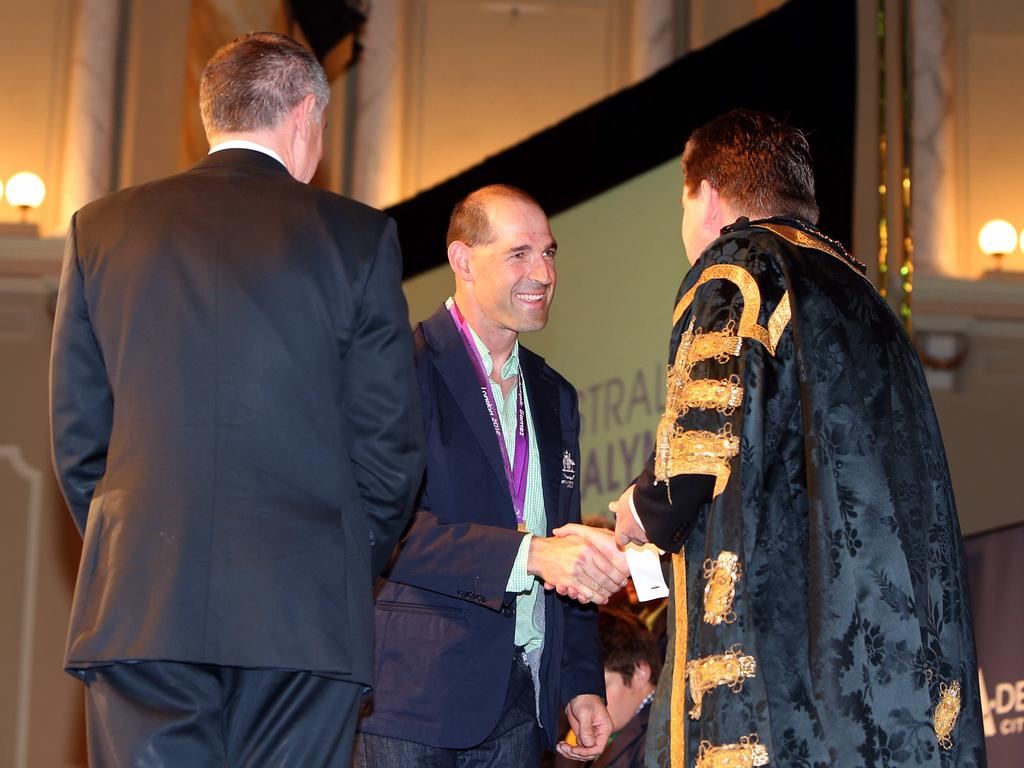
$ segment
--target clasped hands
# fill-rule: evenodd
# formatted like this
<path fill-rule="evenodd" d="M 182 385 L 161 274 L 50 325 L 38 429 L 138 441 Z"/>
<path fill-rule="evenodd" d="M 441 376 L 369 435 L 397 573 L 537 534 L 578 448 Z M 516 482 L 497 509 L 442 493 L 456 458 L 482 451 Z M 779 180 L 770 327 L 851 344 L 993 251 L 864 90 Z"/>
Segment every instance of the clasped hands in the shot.
<path fill-rule="evenodd" d="M 568 524 L 554 530 L 550 538 L 535 537 L 531 540 L 527 571 L 543 580 L 545 587 L 583 603 L 605 604 L 613 594 L 626 585 L 629 575 L 625 553 L 619 544 L 626 545 L 631 541 L 646 542 L 646 537 L 633 519 L 628 502 L 629 488 L 618 500 L 608 506 L 617 516 L 617 526 L 615 531 L 578 524 Z M 624 530 L 618 530 L 621 523 Z"/>

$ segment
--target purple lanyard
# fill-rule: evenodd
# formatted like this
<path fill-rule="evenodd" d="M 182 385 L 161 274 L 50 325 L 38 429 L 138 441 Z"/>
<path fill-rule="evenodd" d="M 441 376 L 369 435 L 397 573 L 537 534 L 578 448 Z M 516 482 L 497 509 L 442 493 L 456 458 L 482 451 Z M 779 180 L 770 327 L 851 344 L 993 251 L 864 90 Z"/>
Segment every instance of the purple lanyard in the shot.
<path fill-rule="evenodd" d="M 497 438 L 503 461 L 506 477 L 513 500 L 516 518 L 521 528 L 525 525 L 524 512 L 529 446 L 523 391 L 523 379 L 521 369 L 517 386 L 517 424 L 515 442 L 514 468 L 510 466 L 510 461 L 496 404 L 491 390 L 489 377 L 485 374 L 481 357 L 464 317 L 453 300 L 450 312 L 471 360 L 478 379 L 488 413 Z"/>

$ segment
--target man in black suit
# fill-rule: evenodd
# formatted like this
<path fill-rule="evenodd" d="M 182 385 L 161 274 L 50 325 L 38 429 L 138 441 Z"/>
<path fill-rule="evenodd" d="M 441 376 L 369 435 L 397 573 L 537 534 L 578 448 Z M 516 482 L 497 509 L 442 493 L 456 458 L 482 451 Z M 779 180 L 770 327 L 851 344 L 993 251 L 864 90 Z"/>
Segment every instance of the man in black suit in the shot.
<path fill-rule="evenodd" d="M 81 209 L 71 222 L 55 320 L 51 375 L 53 445 L 56 475 L 84 541 L 65 666 L 85 682 L 90 763 L 95 766 L 347 765 L 350 758 L 359 693 L 372 681 L 371 581 L 386 562 L 406 520 L 422 471 L 422 436 L 395 226 L 379 212 L 307 185 L 320 159 L 327 81 L 313 55 L 285 36 L 255 32 L 228 43 L 208 63 L 201 81 L 201 109 L 212 152 L 184 174 L 112 194 Z"/>
<path fill-rule="evenodd" d="M 583 759 L 602 751 L 612 726 L 606 708 L 595 610 L 559 594 L 571 593 L 582 601 L 602 603 L 625 582 L 628 569 L 610 531 L 590 542 L 577 535 L 555 535 L 555 529 L 580 520 L 579 455 L 579 416 L 575 389 L 540 358 L 518 343 L 519 333 L 544 328 L 555 287 L 555 244 L 545 213 L 528 194 L 499 184 L 476 191 L 455 207 L 448 230 L 448 257 L 456 279 L 456 295 L 415 329 L 416 361 L 427 444 L 427 470 L 415 513 L 376 602 L 376 686 L 372 712 L 361 721 L 355 764 L 375 768 L 415 766 L 536 766 L 541 744 L 555 748 L 560 713 L 564 707 L 579 738 L 579 746 L 559 745 L 560 751 Z"/>

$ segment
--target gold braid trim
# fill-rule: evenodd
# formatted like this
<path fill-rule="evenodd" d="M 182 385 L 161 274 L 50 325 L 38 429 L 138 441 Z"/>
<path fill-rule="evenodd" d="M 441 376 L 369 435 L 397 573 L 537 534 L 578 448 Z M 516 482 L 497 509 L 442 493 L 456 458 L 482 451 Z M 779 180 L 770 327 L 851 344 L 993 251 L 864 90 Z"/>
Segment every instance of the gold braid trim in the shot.
<path fill-rule="evenodd" d="M 723 550 L 713 562 L 710 558 L 704 562 L 703 573 L 706 582 L 704 590 L 704 621 L 709 624 L 733 623 L 737 617 L 733 609 L 736 582 L 742 577 L 742 569 L 735 553 Z"/>
<path fill-rule="evenodd" d="M 765 766 L 769 764 L 769 756 L 766 747 L 758 742 L 757 734 L 741 737 L 740 743 L 715 746 L 706 741 L 701 742 L 699 753 L 697 757 L 696 768 L 753 768 L 757 766 Z"/>
<path fill-rule="evenodd" d="M 730 474 L 730 460 L 739 453 L 740 437 L 732 434 L 732 425 L 728 423 L 716 433 L 698 430 L 686 431 L 676 424 L 675 417 L 665 414 L 659 423 L 655 459 L 655 478 L 657 482 L 667 481 L 671 478 L 683 474 L 703 474 L 716 476 L 713 496 L 717 497 L 726 487 Z"/>
<path fill-rule="evenodd" d="M 714 409 L 727 416 L 731 415 L 742 402 L 744 390 L 740 384 L 738 376 L 734 374 L 729 378 L 721 380 L 709 379 L 692 380 L 683 385 L 680 397 L 684 408 Z"/>
<path fill-rule="evenodd" d="M 685 551 L 672 555 L 673 582 L 673 598 L 675 614 L 672 681 L 670 709 L 670 768 L 685 768 L 686 746 L 686 719 L 684 715 L 686 691 L 688 630 L 688 615 L 685 556 Z"/>
<path fill-rule="evenodd" d="M 686 355 L 681 358 L 677 353 L 677 366 L 679 360 L 684 360 L 686 366 L 690 369 L 697 363 L 705 360 L 712 359 L 721 364 L 727 363 L 730 356 L 735 357 L 740 354 L 742 343 L 741 337 L 736 335 L 734 322 L 730 320 L 725 329 L 721 331 L 703 332 L 695 336 L 691 333 L 690 346 Z"/>
<path fill-rule="evenodd" d="M 742 654 L 738 646 L 733 646 L 730 650 L 723 654 L 704 657 L 688 662 L 687 669 L 691 696 L 694 706 L 689 713 L 692 719 L 699 719 L 702 713 L 702 702 L 705 694 L 719 686 L 727 686 L 736 694 L 742 690 L 744 680 L 755 676 L 757 667 L 756 659 L 752 656 Z"/>
<path fill-rule="evenodd" d="M 716 264 L 705 269 L 696 284 L 678 301 L 673 314 L 673 326 L 677 323 L 685 311 L 692 303 L 697 290 L 705 283 L 717 279 L 726 279 L 738 287 L 743 298 L 743 304 L 738 331 L 739 336 L 757 340 L 774 356 L 778 338 L 785 328 L 785 324 L 777 330 L 778 336 L 773 340 L 771 333 L 757 323 L 762 301 L 760 290 L 755 278 L 746 270 L 736 265 Z M 788 293 L 784 303 L 789 306 Z"/>
<path fill-rule="evenodd" d="M 948 684 L 940 682 L 940 699 L 935 709 L 934 716 L 934 728 L 938 742 L 944 750 L 950 750 L 953 745 L 951 734 L 957 722 L 961 707 L 961 689 L 958 680 Z"/>
<path fill-rule="evenodd" d="M 762 223 L 753 226 L 770 231 L 791 243 L 802 247 L 815 249 L 826 253 L 842 261 L 846 261 L 839 251 L 824 241 L 814 237 L 798 228 L 776 223 Z"/>
<path fill-rule="evenodd" d="M 769 319 L 768 324 L 768 333 L 770 342 L 769 351 L 774 355 L 776 349 L 781 336 L 790 323 L 792 314 L 791 309 L 789 292 L 787 290 Z"/>

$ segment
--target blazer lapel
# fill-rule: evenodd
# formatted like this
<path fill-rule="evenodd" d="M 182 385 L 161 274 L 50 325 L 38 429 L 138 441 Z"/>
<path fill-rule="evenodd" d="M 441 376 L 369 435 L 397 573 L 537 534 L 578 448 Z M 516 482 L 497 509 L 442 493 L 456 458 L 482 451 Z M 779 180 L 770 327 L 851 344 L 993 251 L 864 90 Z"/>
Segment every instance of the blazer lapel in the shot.
<path fill-rule="evenodd" d="M 447 309 L 443 306 L 422 324 L 424 332 L 431 347 L 435 352 L 434 363 L 485 455 L 508 499 L 510 513 L 514 518 L 514 513 L 503 461 L 491 420 L 487 412 L 474 368 L 456 327 Z"/>
<path fill-rule="evenodd" d="M 539 454 L 545 510 L 548 532 L 565 522 L 558 504 L 561 475 L 561 420 L 559 412 L 559 396 L 558 383 L 542 358 L 520 345 L 520 366 L 525 378 L 526 387 Z"/>

